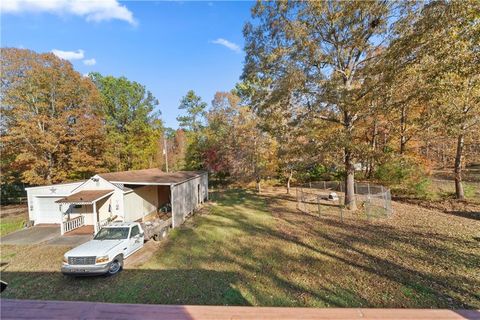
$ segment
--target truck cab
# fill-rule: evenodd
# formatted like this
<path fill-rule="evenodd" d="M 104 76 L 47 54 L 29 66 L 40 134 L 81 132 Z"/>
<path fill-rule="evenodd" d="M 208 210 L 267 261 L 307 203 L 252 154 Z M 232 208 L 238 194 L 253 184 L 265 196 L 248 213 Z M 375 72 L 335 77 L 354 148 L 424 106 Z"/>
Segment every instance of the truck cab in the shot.
<path fill-rule="evenodd" d="M 134 222 L 115 222 L 103 227 L 102 227 L 92 240 L 74 248 L 64 254 L 63 263 L 61 270 L 62 274 L 79 276 L 84 275 L 94 275 L 107 274 L 112 275 L 118 273 L 123 267 L 123 261 L 132 254 L 143 247 L 144 241 L 144 232 L 140 223 Z"/>

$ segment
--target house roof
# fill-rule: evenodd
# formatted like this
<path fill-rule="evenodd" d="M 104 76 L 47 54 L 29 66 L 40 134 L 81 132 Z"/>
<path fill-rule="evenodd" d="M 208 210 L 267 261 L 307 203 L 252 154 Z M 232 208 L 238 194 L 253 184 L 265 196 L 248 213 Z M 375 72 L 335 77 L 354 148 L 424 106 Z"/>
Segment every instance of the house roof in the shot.
<path fill-rule="evenodd" d="M 129 171 L 106 173 L 97 174 L 102 178 L 113 183 L 134 184 L 158 184 L 162 185 L 176 184 L 199 176 L 206 173 L 203 171 L 181 171 L 169 173 L 163 171 L 157 168 L 150 169 L 136 170 Z"/>
<path fill-rule="evenodd" d="M 88 180 L 79 180 L 75 181 L 70 181 L 62 182 L 54 184 L 44 185 L 39 186 L 25 187 L 25 190 L 27 190 L 39 188 L 52 187 L 61 185 L 78 184 L 84 183 L 84 182 Z"/>
<path fill-rule="evenodd" d="M 110 194 L 114 192 L 114 190 L 84 190 L 77 192 L 54 202 L 59 203 L 82 204 L 91 204 Z"/>

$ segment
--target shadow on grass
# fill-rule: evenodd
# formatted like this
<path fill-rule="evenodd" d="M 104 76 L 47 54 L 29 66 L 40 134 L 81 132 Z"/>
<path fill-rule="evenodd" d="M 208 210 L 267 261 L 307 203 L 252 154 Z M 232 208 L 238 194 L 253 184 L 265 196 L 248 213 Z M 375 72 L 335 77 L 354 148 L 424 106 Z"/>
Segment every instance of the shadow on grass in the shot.
<path fill-rule="evenodd" d="M 329 305 L 342 306 L 399 307 L 424 307 L 479 308 L 480 304 L 474 288 L 480 285 L 478 278 L 457 273 L 453 270 L 464 268 L 473 269 L 480 264 L 480 257 L 473 252 L 466 252 L 458 246 L 475 247 L 476 243 L 473 241 L 437 233 L 433 227 L 421 233 L 410 229 L 378 223 L 372 223 L 353 218 L 342 221 L 335 217 L 321 217 L 299 213 L 296 209 L 285 207 L 282 197 L 262 196 L 237 190 L 223 193 L 219 198 L 219 203 L 225 206 L 238 205 L 257 210 L 263 206 L 268 206 L 278 223 L 273 225 L 257 223 L 253 226 L 250 219 L 237 212 L 226 210 L 216 213 L 229 219 L 229 227 L 235 226 L 239 230 L 247 231 L 249 235 L 260 235 L 264 237 L 263 241 L 278 240 L 280 244 L 278 251 L 263 252 L 255 251 L 256 266 L 253 261 L 248 264 L 241 248 L 234 246 L 228 247 L 233 254 L 230 262 L 252 272 L 261 272 L 282 291 L 297 297 L 308 295 L 314 300 L 322 301 Z M 315 284 L 315 288 L 305 288 L 292 281 L 287 280 L 282 268 L 275 265 L 266 266 L 260 261 L 269 260 L 272 255 L 276 257 L 274 261 L 279 264 L 298 259 L 293 253 L 281 249 L 295 244 L 310 253 L 305 263 L 320 269 L 315 270 L 319 277 L 326 280 L 339 281 L 329 286 L 325 286 L 317 279 L 310 280 Z M 293 264 L 289 272 L 294 273 L 309 272 L 298 260 L 298 264 Z M 344 284 L 361 280 L 365 287 Z M 334 267 L 330 271 L 327 266 L 329 261 L 334 261 Z M 425 268 L 425 266 L 437 266 L 437 268 Z M 454 272 L 443 272 L 449 269 Z M 370 296 L 364 294 L 369 291 Z"/>
<path fill-rule="evenodd" d="M 445 211 L 446 214 L 448 214 L 456 216 L 470 219 L 475 220 L 479 220 L 480 222 L 480 212 L 462 211 Z"/>
<path fill-rule="evenodd" d="M 8 287 L 2 294 L 2 298 L 50 300 L 95 301 L 102 302 L 164 304 L 215 305 L 250 305 L 235 287 L 238 280 L 237 274 L 230 272 L 219 272 L 211 270 L 192 269 L 186 270 L 133 270 L 127 269 L 114 276 L 77 277 L 65 276 L 58 272 L 16 272 L 6 271 L 2 272 L 2 280 L 8 282 Z"/>
<path fill-rule="evenodd" d="M 238 189 L 211 193 L 211 199 L 216 203 L 207 210 L 210 214 L 199 214 L 174 231 L 148 263 L 137 270 L 126 270 L 114 277 L 70 279 L 58 273 L 34 272 L 3 272 L 1 277 L 11 285 L 2 297 L 11 298 L 82 300 L 109 302 L 136 303 L 231 305 L 372 307 L 480 308 L 480 300 L 474 289 L 480 286 L 478 277 L 461 274 L 457 270 L 473 269 L 480 264 L 480 258 L 467 249 L 479 246 L 475 241 L 429 230 L 403 229 L 399 226 L 371 222 L 350 217 L 342 221 L 335 217 L 300 214 L 294 204 L 272 196 L 262 196 Z"/>

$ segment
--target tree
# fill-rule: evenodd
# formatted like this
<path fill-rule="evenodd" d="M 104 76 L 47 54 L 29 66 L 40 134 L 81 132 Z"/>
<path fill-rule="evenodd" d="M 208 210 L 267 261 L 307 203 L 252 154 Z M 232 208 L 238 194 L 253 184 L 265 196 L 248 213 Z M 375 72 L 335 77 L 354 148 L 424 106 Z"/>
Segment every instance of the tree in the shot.
<path fill-rule="evenodd" d="M 58 58 L 51 53 L 39 54 L 29 50 L 9 48 L 3 48 L 1 57 L 2 75 L 1 87 L 2 107 L 1 139 L 2 159 L 6 154 L 10 161 L 2 168 L 8 172 L 21 172 L 22 181 L 32 184 L 46 184 L 60 182 L 71 179 L 84 178 L 96 172 L 104 170 L 103 152 L 105 145 L 105 139 L 102 123 L 101 101 L 99 93 L 92 82 L 75 71 L 69 62 Z"/>
<path fill-rule="evenodd" d="M 464 194 L 462 182 L 462 172 L 465 137 L 471 134 L 478 134 L 477 128 L 480 121 L 480 54 L 478 48 L 480 41 L 480 4 L 476 1 L 437 1 L 427 4 L 413 25 L 403 31 L 397 41 L 392 44 L 401 53 L 400 58 L 416 68 L 420 68 L 428 86 L 420 86 L 423 90 L 423 95 L 428 97 L 433 115 L 438 121 L 436 128 L 441 134 L 447 133 L 451 136 L 457 137 L 454 167 L 456 196 L 459 199 L 464 199 Z"/>
<path fill-rule="evenodd" d="M 158 144 L 163 131 L 163 126 L 159 117 L 160 113 L 155 109 L 159 102 L 150 91 L 146 90 L 145 86 L 124 77 L 103 76 L 98 73 L 91 73 L 89 76 L 96 85 L 102 96 L 108 145 L 106 155 L 111 169 L 118 171 L 153 167 L 158 165 Z"/>
<path fill-rule="evenodd" d="M 365 116 L 366 105 L 364 98 L 374 88 L 368 74 L 379 59 L 378 49 L 386 42 L 393 13 L 396 12 L 395 3 L 384 1 L 306 1 L 304 2 L 260 2 L 252 9 L 253 17 L 259 20 L 255 25 L 247 24 L 244 29 L 247 55 L 243 78 L 257 85 L 255 95 L 253 99 L 254 105 L 260 111 L 271 108 L 303 107 L 303 114 L 331 123 L 342 128 L 336 143 L 343 148 L 343 157 L 345 169 L 345 203 L 349 209 L 356 209 L 354 190 L 354 168 L 355 154 L 359 147 L 356 139 L 356 122 Z M 287 104 L 281 104 L 286 100 L 291 102 Z"/>
<path fill-rule="evenodd" d="M 185 96 L 181 99 L 179 109 L 181 110 L 185 110 L 187 114 L 186 115 L 177 117 L 180 127 L 186 130 L 193 132 L 197 132 L 201 129 L 202 123 L 202 119 L 205 115 L 205 111 L 207 104 L 202 101 L 201 97 L 197 96 L 193 90 L 189 90 Z"/>

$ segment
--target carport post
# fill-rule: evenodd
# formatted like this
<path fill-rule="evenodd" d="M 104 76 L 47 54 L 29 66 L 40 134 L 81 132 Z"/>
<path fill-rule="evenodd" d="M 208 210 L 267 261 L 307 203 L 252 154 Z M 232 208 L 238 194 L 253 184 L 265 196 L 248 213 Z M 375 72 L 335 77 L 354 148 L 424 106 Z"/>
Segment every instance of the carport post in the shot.
<path fill-rule="evenodd" d="M 61 206 L 62 206 L 60 203 L 59 207 L 60 217 L 60 221 L 61 235 L 63 235 L 65 231 L 64 230 L 63 215 L 63 211 L 62 213 Z"/>
<path fill-rule="evenodd" d="M 96 234 L 98 231 L 98 218 L 96 210 L 96 202 L 91 203 L 93 204 L 93 208 L 94 222 L 94 233 Z"/>

